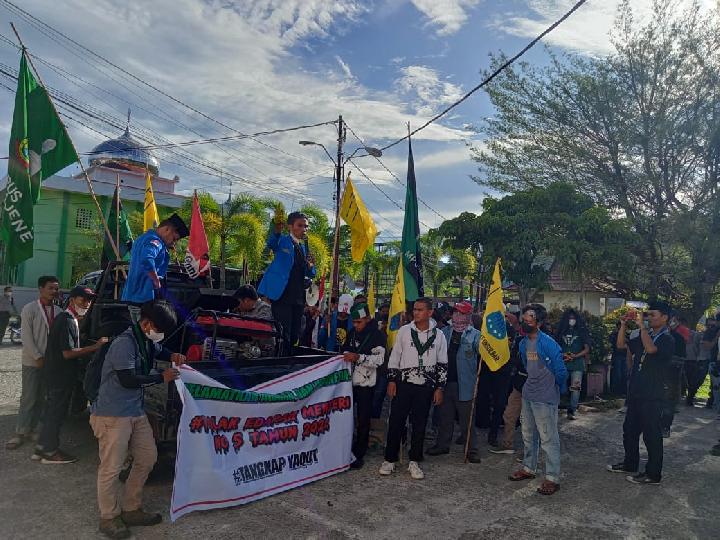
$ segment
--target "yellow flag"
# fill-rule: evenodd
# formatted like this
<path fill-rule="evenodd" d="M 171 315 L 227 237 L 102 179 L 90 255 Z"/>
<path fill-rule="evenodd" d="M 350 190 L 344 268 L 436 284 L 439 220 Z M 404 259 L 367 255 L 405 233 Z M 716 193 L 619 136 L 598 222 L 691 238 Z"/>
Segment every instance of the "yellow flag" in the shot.
<path fill-rule="evenodd" d="M 368 303 L 368 308 L 370 313 L 372 317 L 374 317 L 376 308 L 375 292 L 374 279 L 374 273 L 371 272 L 370 275 L 368 287 L 368 293 L 367 297 Z"/>
<path fill-rule="evenodd" d="M 144 231 L 157 227 L 160 221 L 154 197 L 151 179 L 149 172 L 146 176 L 146 183 L 144 203 Z"/>
<path fill-rule="evenodd" d="M 492 371 L 496 371 L 508 362 L 510 357 L 509 345 L 506 326 L 501 277 L 500 273 L 501 261 L 498 257 L 495 266 L 491 286 L 487 301 L 483 319 L 483 325 L 479 347 L 482 360 Z"/>
<path fill-rule="evenodd" d="M 388 349 L 393 347 L 394 341 L 401 324 L 401 316 L 406 310 L 404 280 L 404 274 L 402 262 L 402 257 L 400 257 L 396 279 L 392 295 L 387 331 L 388 338 L 387 343 Z"/>
<path fill-rule="evenodd" d="M 345 190 L 342 198 L 340 210 L 340 216 L 347 224 L 350 228 L 351 232 L 351 251 L 352 259 L 356 262 L 362 262 L 365 253 L 369 247 L 373 245 L 377 234 L 377 230 L 373 220 L 350 179 L 350 175 L 348 174 Z"/>

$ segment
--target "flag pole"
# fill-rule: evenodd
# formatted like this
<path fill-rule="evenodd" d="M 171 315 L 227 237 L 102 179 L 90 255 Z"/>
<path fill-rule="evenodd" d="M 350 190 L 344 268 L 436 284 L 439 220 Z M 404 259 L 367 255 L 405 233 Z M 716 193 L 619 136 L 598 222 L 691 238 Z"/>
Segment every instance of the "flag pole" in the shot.
<path fill-rule="evenodd" d="M 478 358 L 478 366 L 474 388 L 467 430 L 464 452 L 464 463 L 468 463 L 468 458 L 472 424 L 474 420 L 475 406 L 477 397 L 480 377 L 483 363 L 482 358 Z"/>
<path fill-rule="evenodd" d="M 116 180 L 115 203 L 116 232 L 116 244 L 119 248 L 120 242 L 120 197 L 120 178 L 119 174 L 116 174 Z M 114 298 L 116 301 L 118 298 L 118 268 L 116 264 L 115 269 Z"/>
<path fill-rule="evenodd" d="M 91 197 L 94 202 L 104 228 L 104 231 L 109 241 L 118 260 L 121 258 L 118 249 L 101 208 L 90 179 L 75 146 L 68 134 L 68 139 L 76 155 L 78 155 L 78 163 L 88 186 Z M 20 37 L 15 25 L 11 21 L 10 25 L 21 47 L 23 53 L 27 53 L 26 57 L 39 83 L 46 89 L 41 77 L 34 64 L 31 56 Z M 49 91 L 47 93 L 50 104 L 64 130 L 67 134 L 67 129 L 57 110 Z"/>

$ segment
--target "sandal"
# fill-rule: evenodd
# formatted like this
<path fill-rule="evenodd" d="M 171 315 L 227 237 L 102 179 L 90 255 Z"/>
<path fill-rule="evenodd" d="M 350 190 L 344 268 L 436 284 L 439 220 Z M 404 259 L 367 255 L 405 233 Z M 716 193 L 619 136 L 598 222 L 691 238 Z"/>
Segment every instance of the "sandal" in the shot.
<path fill-rule="evenodd" d="M 523 469 L 519 469 L 513 473 L 508 477 L 510 481 L 520 481 L 534 479 L 536 475 L 528 472 Z"/>
<path fill-rule="evenodd" d="M 557 492 L 560 488 L 560 484 L 547 480 L 545 480 L 537 490 L 537 492 L 543 495 L 551 495 Z"/>

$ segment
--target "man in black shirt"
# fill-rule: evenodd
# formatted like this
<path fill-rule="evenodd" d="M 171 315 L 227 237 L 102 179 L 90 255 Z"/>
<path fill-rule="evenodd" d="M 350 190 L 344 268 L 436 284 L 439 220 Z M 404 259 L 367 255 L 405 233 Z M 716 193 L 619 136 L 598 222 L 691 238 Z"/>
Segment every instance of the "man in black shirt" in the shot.
<path fill-rule="evenodd" d="M 76 458 L 67 454 L 59 449 L 59 434 L 68 410 L 70 401 L 78 376 L 78 359 L 93 353 L 109 340 L 105 337 L 100 338 L 95 344 L 80 348 L 78 318 L 84 317 L 95 295 L 90 289 L 78 286 L 71 290 L 67 309 L 56 317 L 50 329 L 45 353 L 44 376 L 46 380 L 47 396 L 43 419 L 43 425 L 33 459 L 44 464 L 65 464 L 75 462 Z"/>
<path fill-rule="evenodd" d="M 648 316 L 649 329 L 644 327 L 642 313 L 636 313 L 636 322 L 640 328 L 638 338 L 642 346 L 642 351 L 637 367 L 633 369 L 627 402 L 627 412 L 623 427 L 624 461 L 607 467 L 610 472 L 633 473 L 625 478 L 632 483 L 651 485 L 660 484 L 663 459 L 663 442 L 661 424 L 663 405 L 667 390 L 666 386 L 667 376 L 675 349 L 675 342 L 668 328 L 670 309 L 668 305 L 662 302 L 655 302 L 650 305 L 647 312 Z M 644 473 L 639 473 L 639 438 L 641 433 L 648 453 L 648 459 Z M 626 319 L 621 322 L 618 337 L 618 347 L 625 347 Z M 631 340 L 630 347 L 632 351 L 635 347 Z"/>

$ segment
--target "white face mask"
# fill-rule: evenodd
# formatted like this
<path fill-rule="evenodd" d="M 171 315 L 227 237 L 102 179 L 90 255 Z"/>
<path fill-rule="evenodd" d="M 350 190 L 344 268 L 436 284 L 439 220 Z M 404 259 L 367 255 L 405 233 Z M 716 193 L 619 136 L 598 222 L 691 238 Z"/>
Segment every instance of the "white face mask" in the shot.
<path fill-rule="evenodd" d="M 75 311 L 77 314 L 77 315 L 82 317 L 85 316 L 89 309 L 90 308 L 78 307 L 80 306 L 75 306 Z"/>
<path fill-rule="evenodd" d="M 4 293 L 6 297 L 11 298 L 12 298 L 13 294 L 12 292 L 6 292 Z"/>
<path fill-rule="evenodd" d="M 569 318 L 568 323 L 570 327 L 574 327 L 576 324 L 576 320 L 574 319 L 570 319 Z"/>
<path fill-rule="evenodd" d="M 148 336 L 146 337 L 155 343 L 157 343 L 163 340 L 164 338 L 164 333 L 160 332 L 156 332 L 156 331 L 152 329 L 147 333 L 144 335 Z"/>

